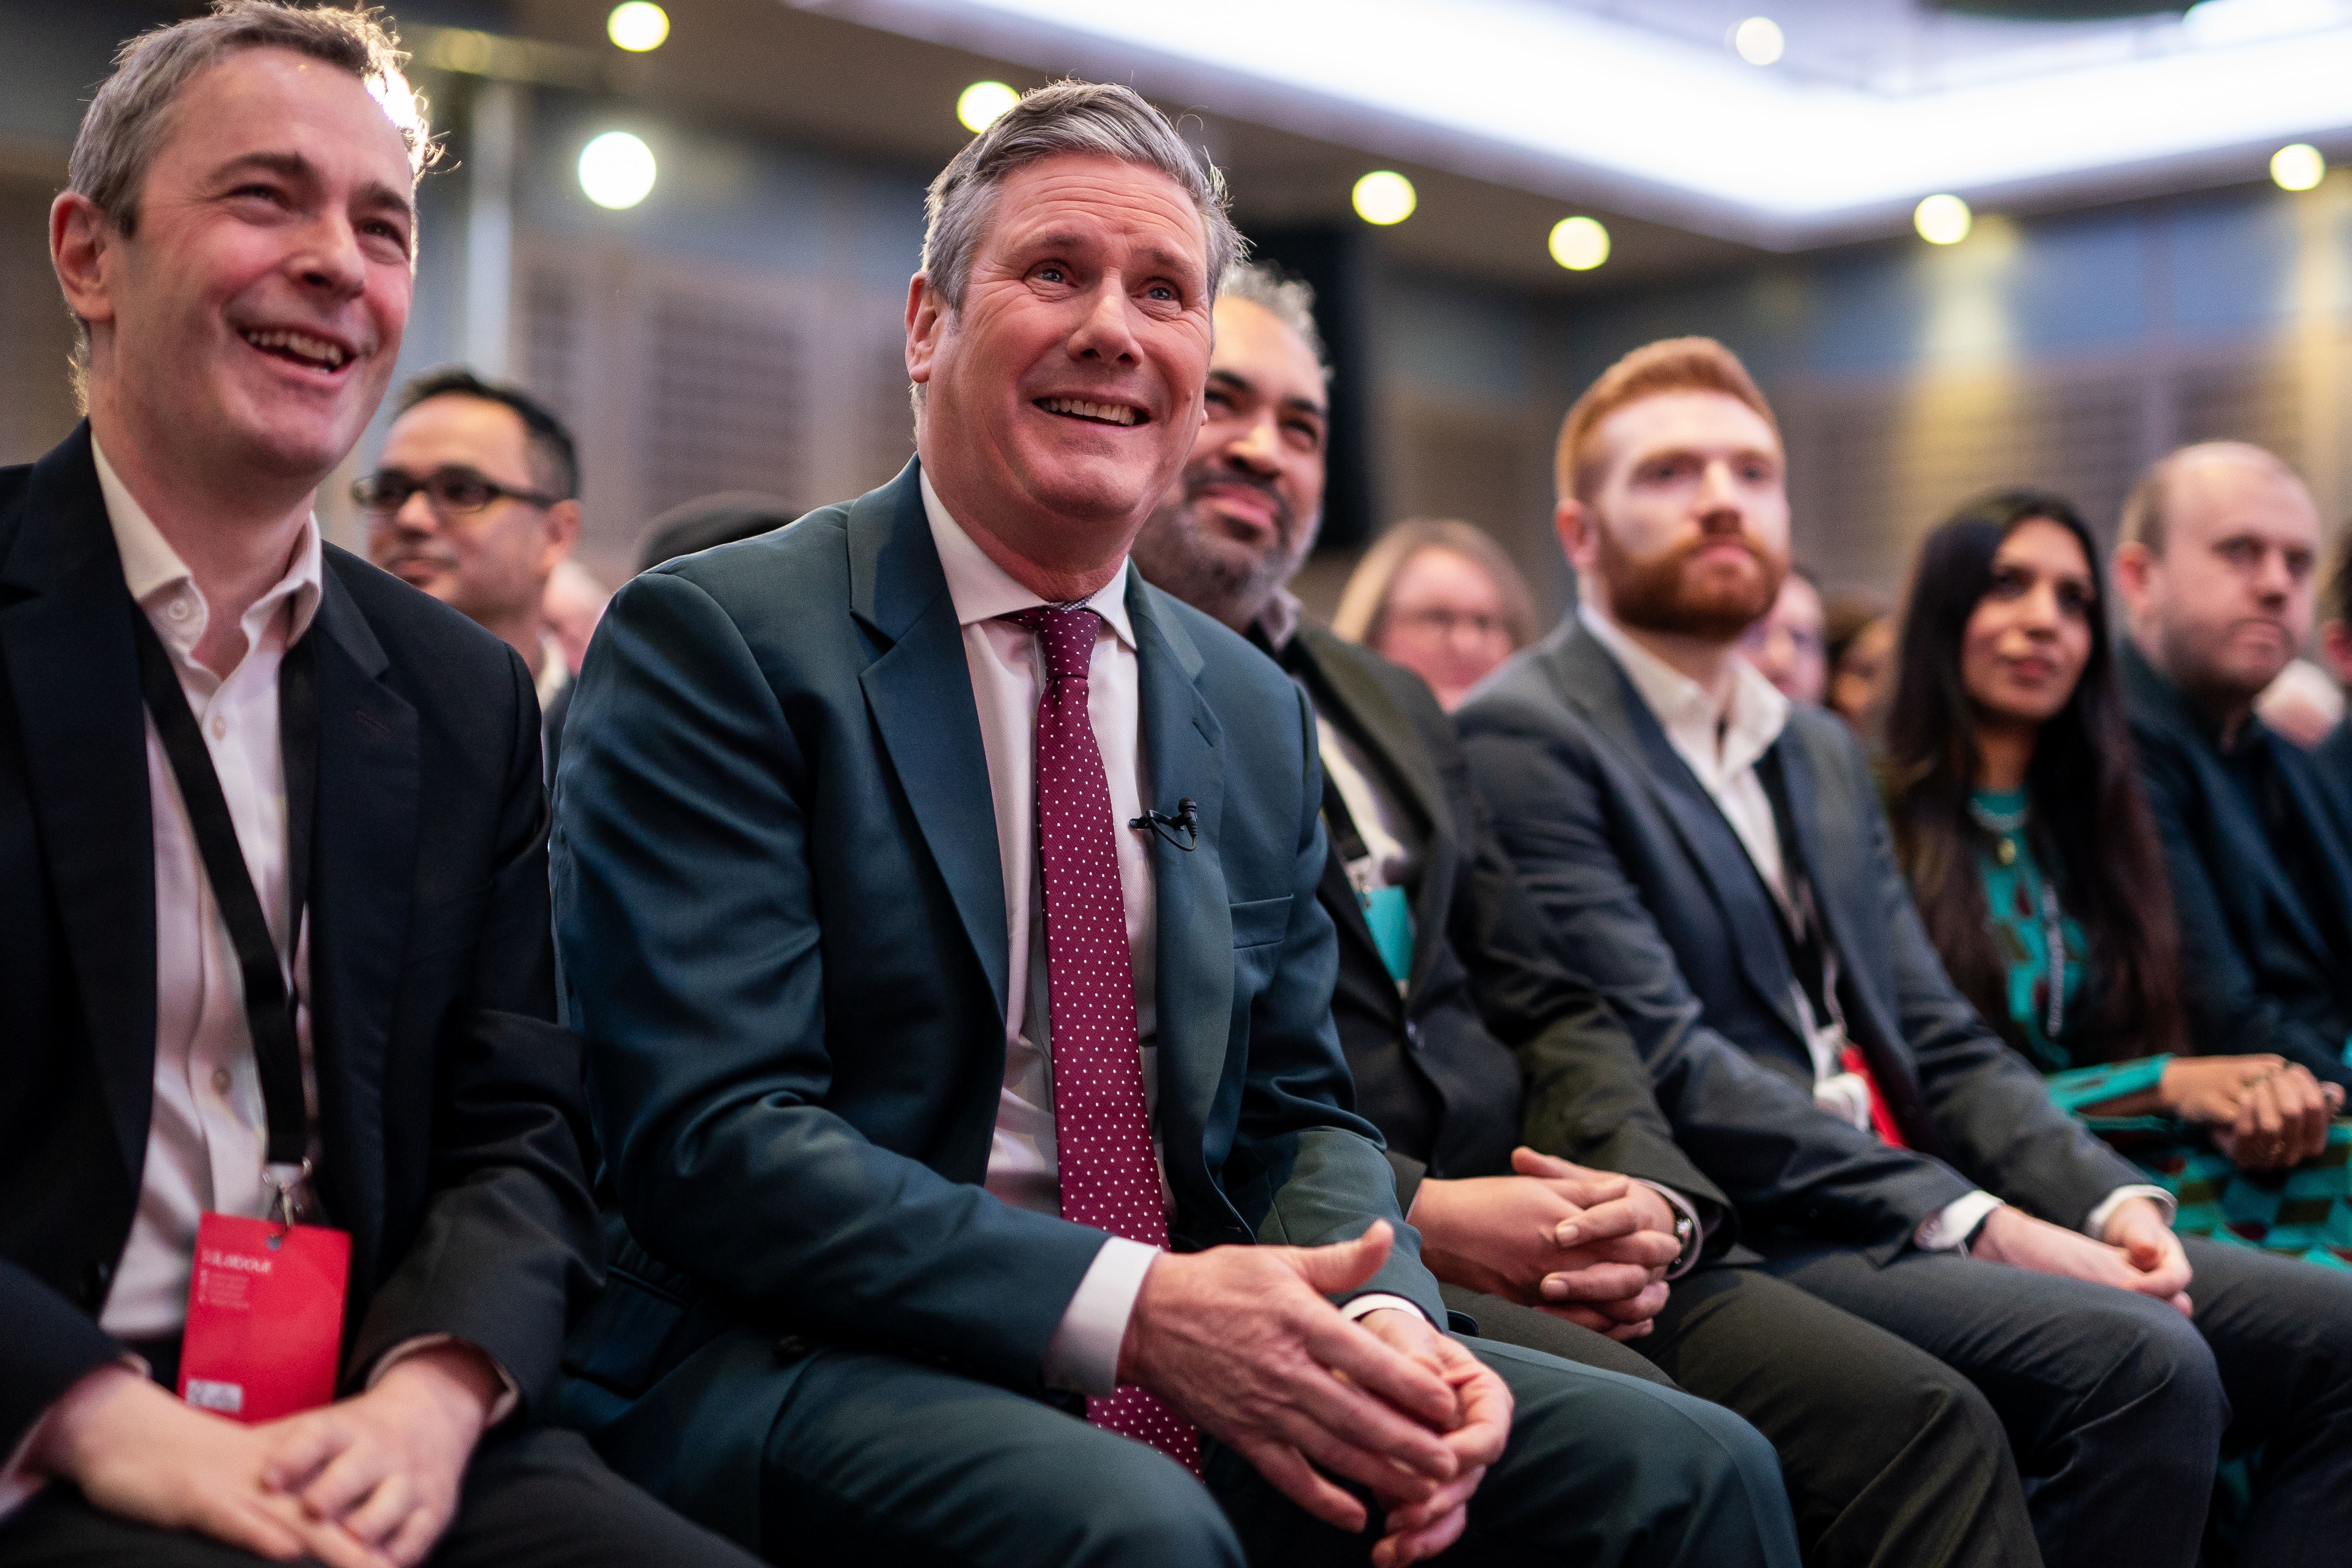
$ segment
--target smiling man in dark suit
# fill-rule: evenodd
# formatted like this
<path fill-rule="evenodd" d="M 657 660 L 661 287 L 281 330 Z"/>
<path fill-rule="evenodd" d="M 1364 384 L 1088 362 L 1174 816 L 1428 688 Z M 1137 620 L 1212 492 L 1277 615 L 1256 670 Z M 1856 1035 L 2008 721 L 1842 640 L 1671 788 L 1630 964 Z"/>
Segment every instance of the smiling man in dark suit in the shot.
<path fill-rule="evenodd" d="M 1974 1014 L 1943 972 L 1894 862 L 1869 768 L 1851 732 L 1825 712 L 1788 702 L 1735 653 L 1739 634 L 1771 605 L 1788 560 L 1789 514 L 1778 425 L 1744 367 L 1719 343 L 1685 338 L 1638 349 L 1598 380 L 1563 422 L 1557 523 L 1582 588 L 1576 617 L 1494 676 L 1460 716 L 1472 766 L 1508 850 L 1545 913 L 1554 956 L 1603 992 L 1628 1024 L 1683 1146 L 1734 1203 L 1771 1272 L 1927 1351 L 1975 1382 L 2007 1427 L 2045 1561 L 2189 1564 L 2195 1559 L 2220 1445 L 2269 1445 L 2244 1548 L 2253 1562 L 2325 1562 L 2352 1527 L 2352 1370 L 2339 1346 L 2337 1290 L 2315 1269 L 2174 1236 L 2168 1197 L 2052 1104 L 2040 1078 Z M 1814 1375 L 1840 1376 L 1833 1348 Z"/>
<path fill-rule="evenodd" d="M 299 1557 L 340 1567 L 741 1562 L 741 1557 L 613 1477 L 581 1439 L 534 1420 L 572 1301 L 593 1278 L 578 1043 L 554 1026 L 536 704 L 519 660 L 485 632 L 320 538 L 311 501 L 376 408 L 398 350 L 413 287 L 414 179 L 428 144 L 390 38 L 367 14 L 241 1 L 135 40 L 86 115 L 51 221 L 52 261 L 82 331 L 88 421 L 37 465 L 0 471 L 0 1563 L 222 1567 Z M 348 1241 L 348 1290 L 285 1295 L 298 1261 L 335 1247 Z M 237 1290 L 191 1291 L 191 1270 L 225 1255 L 226 1235 L 256 1236 Z M 204 1333 L 243 1300 L 262 1354 Z M 204 1371 L 201 1409 L 168 1393 L 183 1354 Z M 294 1375 L 325 1405 L 274 1395 Z M 282 1354 L 297 1336 L 314 1347 L 306 1368 Z"/>
<path fill-rule="evenodd" d="M 1295 677 L 1316 709 L 1330 853 L 1318 894 L 1339 930 L 1339 976 L 1333 1009 L 1364 1113 L 1386 1137 L 1399 1197 L 1449 1305 L 1475 1317 L 1485 1335 L 1643 1376 L 1665 1373 L 1753 1421 L 1776 1443 L 1809 1563 L 1829 1565 L 2016 1564 L 2036 1550 L 1999 1420 L 1966 1379 L 1907 1343 L 1754 1268 L 1727 1201 L 1676 1145 L 1630 1040 L 1593 991 L 1545 956 L 1541 920 L 1487 822 L 1450 722 L 1420 678 L 1308 621 L 1285 585 L 1313 545 L 1323 494 L 1326 380 L 1307 286 L 1244 266 L 1221 294 L 1204 422 L 1191 459 L 1134 547 L 1145 576 L 1265 646 Z M 1838 1357 L 1840 1376 L 1817 1375 L 1823 1354 Z"/>
<path fill-rule="evenodd" d="M 1324 862 L 1310 716 L 1295 688 L 1241 639 L 1132 577 L 1127 551 L 1198 428 L 1217 282 L 1237 246 L 1215 178 L 1157 111 L 1126 89 L 1070 82 L 1032 93 L 969 144 L 932 185 L 924 267 L 909 287 L 906 357 L 918 392 L 917 462 L 881 491 L 643 575 L 616 595 L 586 662 L 557 788 L 558 922 L 614 1188 L 633 1238 L 603 1321 L 579 1337 L 573 1406 L 624 1470 L 781 1561 L 1036 1563 L 1409 1563 L 1459 1543 L 1457 1562 L 1787 1563 L 1794 1551 L 1768 1449 L 1729 1415 L 1653 1385 L 1453 1336 L 1370 1128 L 1355 1115 L 1329 1015 L 1334 935 L 1314 895 Z"/>

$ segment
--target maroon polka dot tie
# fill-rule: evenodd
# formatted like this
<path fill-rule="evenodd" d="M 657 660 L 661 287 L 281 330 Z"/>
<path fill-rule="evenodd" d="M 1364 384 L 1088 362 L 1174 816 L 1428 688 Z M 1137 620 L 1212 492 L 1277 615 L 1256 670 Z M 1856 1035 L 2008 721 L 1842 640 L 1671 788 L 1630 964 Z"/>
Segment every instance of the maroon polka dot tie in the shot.
<path fill-rule="evenodd" d="M 1036 828 L 1043 873 L 1053 1089 L 1062 1217 L 1163 1249 L 1169 1234 L 1146 1109 L 1132 970 L 1107 775 L 1090 718 L 1088 676 L 1101 618 L 1091 609 L 1041 607 L 1003 617 L 1038 635 L 1048 670 L 1036 723 Z M 1198 1433 L 1150 1392 L 1124 1385 L 1111 1397 L 1088 1400 L 1088 1420 L 1099 1427 L 1147 1443 L 1200 1474 Z"/>

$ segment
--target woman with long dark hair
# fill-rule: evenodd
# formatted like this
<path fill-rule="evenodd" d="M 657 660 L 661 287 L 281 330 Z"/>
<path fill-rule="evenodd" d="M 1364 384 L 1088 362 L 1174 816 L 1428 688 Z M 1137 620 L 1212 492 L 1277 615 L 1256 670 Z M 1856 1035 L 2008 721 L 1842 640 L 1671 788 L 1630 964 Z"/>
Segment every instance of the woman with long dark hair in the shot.
<path fill-rule="evenodd" d="M 2061 497 L 2011 490 L 1974 502 L 1930 535 L 1921 547 L 1902 632 L 1886 739 L 1890 821 L 1922 917 L 1953 978 L 1986 1019 L 2046 1075 L 2052 1093 L 2180 1200 L 2178 1229 L 2352 1269 L 2352 1207 L 2346 1202 L 2352 1126 L 2331 1120 L 2342 1093 L 2278 1056 L 2193 1054 L 2228 1042 L 2190 1040 L 2177 987 L 2177 941 L 2159 844 L 2138 783 L 2115 670 L 2095 545 L 2077 512 Z"/>

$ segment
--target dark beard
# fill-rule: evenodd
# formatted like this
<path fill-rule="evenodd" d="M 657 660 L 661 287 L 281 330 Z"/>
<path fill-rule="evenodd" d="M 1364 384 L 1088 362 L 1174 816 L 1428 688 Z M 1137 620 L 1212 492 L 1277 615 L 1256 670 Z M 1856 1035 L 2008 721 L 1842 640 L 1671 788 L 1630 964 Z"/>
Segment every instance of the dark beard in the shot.
<path fill-rule="evenodd" d="M 1212 539 L 1188 496 L 1161 503 L 1130 548 L 1132 563 L 1147 581 L 1237 631 L 1246 631 L 1297 566 L 1279 542 L 1264 556 L 1247 555 L 1237 541 Z M 1218 549 L 1220 541 L 1233 548 Z"/>
<path fill-rule="evenodd" d="M 1738 539 L 1762 570 L 1749 591 L 1738 588 L 1695 590 L 1685 586 L 1685 568 L 1698 550 L 1720 542 L 1721 536 L 1703 536 L 1696 540 L 1652 556 L 1637 557 L 1623 549 L 1610 528 L 1597 519 L 1601 560 L 1614 618 L 1622 624 L 1639 630 L 1717 643 L 1731 643 L 1771 609 L 1787 572 L 1786 561 L 1776 561 L 1743 536 Z"/>

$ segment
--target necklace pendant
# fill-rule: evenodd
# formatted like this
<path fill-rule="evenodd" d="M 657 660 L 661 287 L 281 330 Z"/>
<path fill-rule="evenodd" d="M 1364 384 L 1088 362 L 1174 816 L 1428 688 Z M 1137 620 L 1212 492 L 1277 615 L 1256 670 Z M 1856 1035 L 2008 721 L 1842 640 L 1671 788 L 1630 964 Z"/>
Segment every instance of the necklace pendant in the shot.
<path fill-rule="evenodd" d="M 1996 850 L 1996 857 L 2000 864 L 2004 866 L 2013 865 L 2017 860 L 2018 852 L 2016 843 L 2013 838 L 2003 836 L 1999 841 Z"/>

